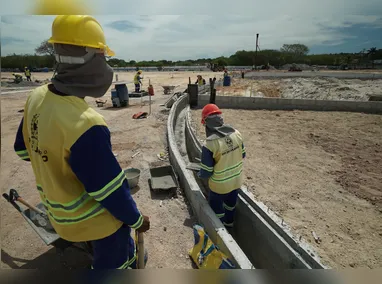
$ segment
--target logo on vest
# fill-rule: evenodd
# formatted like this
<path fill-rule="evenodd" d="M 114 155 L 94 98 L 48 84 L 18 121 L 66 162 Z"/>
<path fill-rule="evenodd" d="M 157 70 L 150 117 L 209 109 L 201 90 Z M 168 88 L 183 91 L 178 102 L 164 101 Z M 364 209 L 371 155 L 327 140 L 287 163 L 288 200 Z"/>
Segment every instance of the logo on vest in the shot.
<path fill-rule="evenodd" d="M 225 155 L 238 149 L 239 148 L 238 146 L 234 147 L 233 140 L 228 136 L 225 137 L 225 142 L 228 148 L 226 151 L 222 152 L 222 155 Z"/>
<path fill-rule="evenodd" d="M 48 161 L 47 150 L 40 149 L 39 147 L 38 130 L 39 114 L 35 114 L 32 119 L 31 124 L 30 130 L 31 136 L 29 137 L 29 141 L 32 151 L 40 155 L 43 161 L 46 162 Z"/>

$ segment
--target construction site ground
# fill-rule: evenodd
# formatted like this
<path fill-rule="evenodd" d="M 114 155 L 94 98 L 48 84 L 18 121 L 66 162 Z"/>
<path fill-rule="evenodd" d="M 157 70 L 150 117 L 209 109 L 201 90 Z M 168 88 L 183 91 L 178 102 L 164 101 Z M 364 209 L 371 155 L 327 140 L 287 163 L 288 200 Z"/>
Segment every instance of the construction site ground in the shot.
<path fill-rule="evenodd" d="M 371 145 L 381 141 L 381 117 L 372 115 L 304 112 L 239 112 L 226 110 L 225 119 L 242 131 L 246 141 L 248 156 L 246 163 L 246 182 L 259 200 L 264 202 L 281 215 L 302 236 L 312 242 L 311 230 L 315 231 L 323 241 L 316 248 L 325 262 L 335 267 L 378 267 L 382 264 L 381 237 L 381 192 L 381 145 Z M 145 243 L 149 253 L 148 268 L 193 268 L 187 252 L 193 245 L 192 225 L 196 222 L 181 192 L 176 196 L 152 194 L 148 188 L 149 166 L 159 166 L 170 162 L 158 159 L 157 154 L 166 152 L 166 126 L 168 110 L 161 106 L 170 96 L 163 94 L 162 84 L 178 86 L 175 91 L 185 91 L 189 76 L 194 83 L 199 73 L 207 80 L 211 77 L 222 78 L 222 73 L 204 72 L 144 72 L 143 88 L 147 89 L 150 78 L 156 94 L 152 98 L 152 114 L 147 119 L 137 120 L 132 119 L 133 114 L 142 111 L 149 112 L 148 97 L 144 97 L 144 107 L 140 98 L 131 99 L 129 108 L 112 109 L 109 90 L 103 98 L 108 100 L 105 107 L 97 108 L 94 99 L 86 99 L 90 105 L 105 117 L 111 132 L 113 149 L 122 168 L 133 167 L 141 169 L 139 188 L 134 197 L 141 211 L 151 217 L 151 229 L 145 236 Z M 53 73 L 32 73 L 32 82 L 10 83 L 13 74 L 2 72 L 1 119 L 1 171 L 2 193 L 14 188 L 28 201 L 36 205 L 39 201 L 39 196 L 34 184 L 34 177 L 30 163 L 19 160 L 13 149 L 14 137 L 23 114 L 17 111 L 22 110 L 29 90 L 49 80 Z M 1 215 L 1 268 L 63 268 L 52 247 L 47 247 L 16 210 L 2 198 Z M 76 250 L 69 249 L 64 256 L 69 268 L 79 268 L 89 266 L 89 260 Z M 120 72 L 119 80 L 133 81 L 134 72 Z M 277 79 L 259 81 L 265 86 L 272 89 Z M 234 79 L 232 89 L 246 80 Z M 366 200 L 375 196 L 374 205 Z M 341 136 L 347 129 L 353 129 L 345 136 Z M 131 92 L 134 85 L 129 83 L 128 87 Z M 374 191 L 370 181 L 374 181 Z M 262 90 L 256 87 L 256 92 Z"/>
<path fill-rule="evenodd" d="M 315 77 L 317 78 L 298 78 L 256 79 L 246 79 L 236 78 L 232 79 L 232 83 L 230 87 L 217 86 L 217 96 L 235 96 L 270 97 L 275 98 L 329 100 L 341 100 L 364 101 L 368 101 L 370 95 L 382 95 L 382 80 L 339 79 L 335 78 Z"/>
<path fill-rule="evenodd" d="M 315 248 L 323 263 L 333 268 L 353 267 L 358 268 L 380 268 L 382 264 L 382 116 L 356 113 L 297 111 L 248 111 L 223 109 L 224 122 L 237 128 L 243 135 L 247 153 L 244 168 L 244 183 L 257 199 L 267 205 L 289 225 L 296 236 L 301 236 Z M 200 123 L 201 110 L 195 110 L 192 116 L 199 140 L 205 139 L 205 130 Z M 312 231 L 321 239 L 321 244 L 316 243 Z"/>

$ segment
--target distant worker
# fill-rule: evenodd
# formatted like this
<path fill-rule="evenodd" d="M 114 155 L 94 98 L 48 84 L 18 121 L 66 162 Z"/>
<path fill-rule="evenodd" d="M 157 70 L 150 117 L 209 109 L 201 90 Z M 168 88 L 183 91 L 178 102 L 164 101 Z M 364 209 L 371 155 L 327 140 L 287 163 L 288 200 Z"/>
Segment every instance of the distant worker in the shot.
<path fill-rule="evenodd" d="M 243 80 L 245 76 L 245 72 L 243 71 L 241 71 L 241 77 Z"/>
<path fill-rule="evenodd" d="M 14 79 L 14 83 L 19 83 L 23 81 L 23 79 L 22 75 L 15 73 L 11 74 L 15 77 Z"/>
<path fill-rule="evenodd" d="M 25 67 L 24 72 L 25 75 L 27 79 L 27 81 L 31 81 L 31 73 L 28 67 Z"/>
<path fill-rule="evenodd" d="M 36 181 L 36 186 L 54 229 L 62 239 L 72 242 L 91 242 L 93 249 L 93 258 L 92 269 L 117 269 L 136 268 L 135 243 L 131 236 L 131 228 L 141 233 L 149 230 L 150 224 L 149 218 L 142 215 L 130 193 L 130 189 L 124 172 L 113 154 L 109 129 L 103 117 L 86 103 L 85 97 L 99 98 L 103 96 L 112 84 L 113 70 L 106 62 L 105 55 L 113 56 L 114 52 L 106 45 L 103 29 L 93 17 L 85 15 L 60 15 L 55 18 L 52 27 L 52 36 L 48 42 L 54 46 L 56 60 L 59 64 L 52 82 L 37 88 L 31 92 L 26 101 L 24 112 L 16 137 L 14 148 L 19 157 L 23 160 L 31 162 Z"/>
<path fill-rule="evenodd" d="M 227 69 L 224 69 L 224 77 L 228 77 L 229 75 Z"/>
<path fill-rule="evenodd" d="M 203 79 L 201 75 L 198 75 L 197 78 L 197 82 L 196 80 L 195 84 L 202 85 L 206 85 L 206 83 L 205 79 Z"/>
<path fill-rule="evenodd" d="M 205 126 L 207 139 L 202 149 L 201 168 L 197 175 L 201 178 L 208 178 L 210 191 L 209 194 L 209 203 L 214 212 L 227 228 L 233 227 L 234 223 L 234 216 L 236 204 L 238 196 L 238 190 L 242 185 L 243 160 L 246 154 L 242 137 L 239 131 L 230 126 L 225 124 L 221 115 L 222 111 L 214 104 L 207 104 L 202 111 L 202 122 Z"/>
<path fill-rule="evenodd" d="M 142 70 L 140 70 L 135 74 L 134 78 L 135 90 L 136 93 L 139 93 L 140 92 L 140 88 L 142 83 L 141 79 L 143 78 L 139 76 L 142 74 Z"/>

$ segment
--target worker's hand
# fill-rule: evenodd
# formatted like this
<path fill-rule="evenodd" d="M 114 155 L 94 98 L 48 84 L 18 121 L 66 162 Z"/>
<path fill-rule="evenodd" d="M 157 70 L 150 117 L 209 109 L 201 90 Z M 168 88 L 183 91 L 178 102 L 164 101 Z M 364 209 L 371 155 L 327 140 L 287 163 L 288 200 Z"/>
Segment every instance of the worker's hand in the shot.
<path fill-rule="evenodd" d="M 150 228 L 150 221 L 148 216 L 143 215 L 143 222 L 141 226 L 135 231 L 137 231 L 141 233 L 148 231 Z"/>

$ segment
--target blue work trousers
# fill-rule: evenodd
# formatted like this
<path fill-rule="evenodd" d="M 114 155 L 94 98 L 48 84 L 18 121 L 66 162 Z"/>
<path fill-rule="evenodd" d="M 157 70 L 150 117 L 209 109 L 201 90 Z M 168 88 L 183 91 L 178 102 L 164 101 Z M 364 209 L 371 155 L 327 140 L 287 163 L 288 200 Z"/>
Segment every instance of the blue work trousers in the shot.
<path fill-rule="evenodd" d="M 125 269 L 129 268 L 136 269 L 136 257 L 135 244 L 134 240 L 131 236 L 131 231 L 130 227 L 124 224 L 122 227 L 113 234 L 105 238 L 98 240 L 92 241 L 93 251 L 93 260 L 92 269 Z"/>
<path fill-rule="evenodd" d="M 238 195 L 238 189 L 237 189 L 227 194 L 219 194 L 212 191 L 209 192 L 209 203 L 212 209 L 220 220 L 221 220 L 226 227 L 233 227 L 234 223 L 234 216 Z"/>

